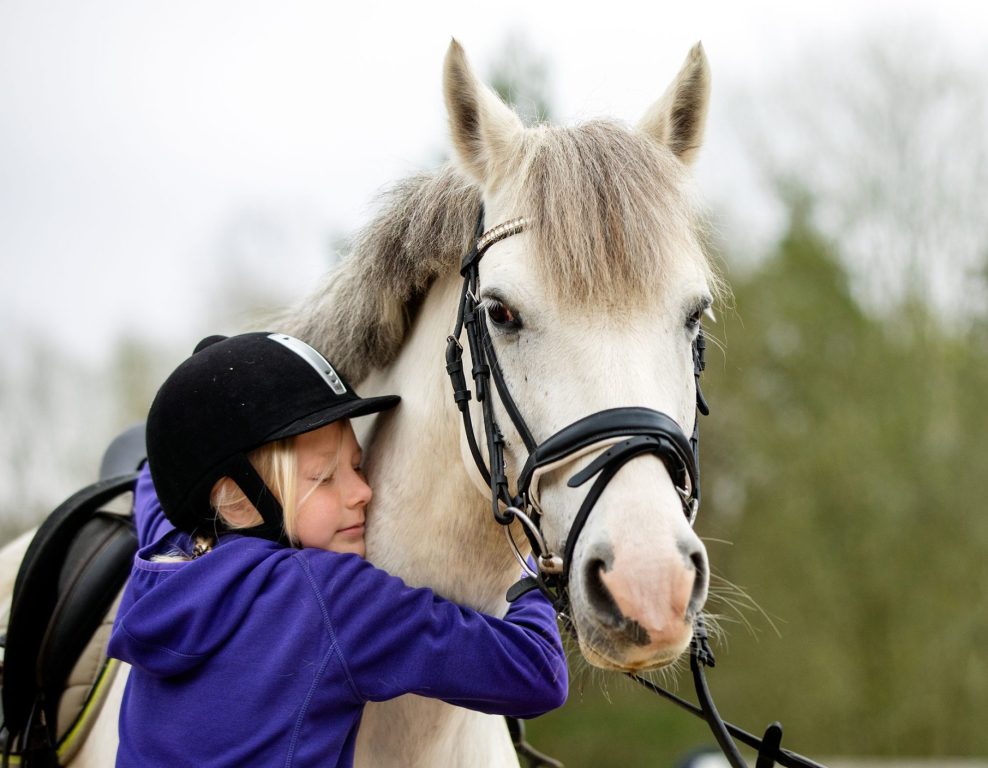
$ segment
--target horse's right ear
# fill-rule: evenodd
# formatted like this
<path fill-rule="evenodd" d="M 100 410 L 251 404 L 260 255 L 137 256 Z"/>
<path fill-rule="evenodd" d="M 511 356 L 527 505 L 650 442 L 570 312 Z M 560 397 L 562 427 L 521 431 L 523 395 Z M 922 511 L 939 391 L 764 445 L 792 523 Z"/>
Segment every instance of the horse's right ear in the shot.
<path fill-rule="evenodd" d="M 640 130 L 667 147 L 684 163 L 690 164 L 695 160 L 702 142 L 708 107 L 710 91 L 710 78 L 709 67 L 702 45 L 698 42 L 690 51 L 680 71 L 661 98 L 651 107 L 638 126 Z"/>
<path fill-rule="evenodd" d="M 444 93 L 455 154 L 461 168 L 480 185 L 489 188 L 495 186 L 513 158 L 517 157 L 517 147 L 525 128 L 515 113 L 489 88 L 478 80 L 470 67 L 461 45 L 454 39 L 450 44 L 444 62 Z"/>

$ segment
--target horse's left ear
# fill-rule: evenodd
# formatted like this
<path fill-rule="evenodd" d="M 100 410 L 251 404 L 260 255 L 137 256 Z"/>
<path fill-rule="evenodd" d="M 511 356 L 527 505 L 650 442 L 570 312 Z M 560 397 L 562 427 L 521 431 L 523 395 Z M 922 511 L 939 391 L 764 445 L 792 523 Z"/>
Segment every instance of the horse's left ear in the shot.
<path fill-rule="evenodd" d="M 471 69 L 461 45 L 453 39 L 446 54 L 444 69 L 444 93 L 455 154 L 460 165 L 475 181 L 486 187 L 496 186 L 498 178 L 504 175 L 517 155 L 518 143 L 525 130 L 519 118 L 492 90 L 479 81 Z"/>
<path fill-rule="evenodd" d="M 707 115 L 710 90 L 710 76 L 708 63 L 702 45 L 699 41 L 690 51 L 679 73 L 662 96 L 648 111 L 638 126 L 640 130 L 667 147 L 686 164 L 691 164 L 695 159 L 701 145 Z"/>

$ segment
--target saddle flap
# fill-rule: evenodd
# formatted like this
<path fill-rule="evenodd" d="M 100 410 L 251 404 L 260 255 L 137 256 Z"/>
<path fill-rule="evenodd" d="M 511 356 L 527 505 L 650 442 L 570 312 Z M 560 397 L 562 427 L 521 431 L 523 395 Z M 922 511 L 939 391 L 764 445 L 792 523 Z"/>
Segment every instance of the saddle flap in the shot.
<path fill-rule="evenodd" d="M 37 654 L 36 668 L 45 703 L 47 723 L 58 723 L 58 704 L 70 673 L 106 614 L 127 578 L 137 546 L 137 536 L 129 519 L 100 511 L 83 525 L 67 552 L 58 583 L 58 598 Z"/>
<path fill-rule="evenodd" d="M 83 551 L 90 547 L 111 549 L 119 568 L 120 547 L 129 549 L 122 575 L 89 631 L 90 636 L 125 579 L 137 542 L 133 536 L 113 546 L 106 541 L 107 530 L 119 530 L 120 518 L 114 523 L 112 515 L 95 516 L 100 507 L 122 493 L 133 489 L 136 473 L 100 481 L 76 493 L 60 505 L 40 526 L 24 557 L 15 583 L 5 650 L 2 701 L 6 727 L 11 734 L 23 732 L 37 699 L 51 684 L 51 675 L 43 674 L 39 660 L 51 658 L 51 650 L 77 644 L 66 639 L 64 633 L 74 631 L 56 615 L 56 607 L 61 617 L 95 613 L 92 606 L 69 607 L 68 601 L 60 602 L 60 590 L 80 576 L 80 564 L 93 560 Z M 88 535 L 77 544 L 78 534 L 85 528 Z M 50 630 L 53 618 L 59 626 L 70 628 Z M 94 590 L 82 588 L 81 594 L 92 596 Z M 83 580 L 90 584 L 93 580 L 83 575 Z M 49 652 L 42 651 L 46 644 Z"/>

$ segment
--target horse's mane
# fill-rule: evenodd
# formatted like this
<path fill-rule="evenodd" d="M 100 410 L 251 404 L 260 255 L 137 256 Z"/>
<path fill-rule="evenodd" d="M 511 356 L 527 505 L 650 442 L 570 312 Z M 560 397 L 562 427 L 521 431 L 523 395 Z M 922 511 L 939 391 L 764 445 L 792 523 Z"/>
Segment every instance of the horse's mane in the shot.
<path fill-rule="evenodd" d="M 338 367 L 350 382 L 360 382 L 371 369 L 387 366 L 397 355 L 418 303 L 436 278 L 456 268 L 472 237 L 481 199 L 480 189 L 466 180 L 448 163 L 435 172 L 419 174 L 398 182 L 381 196 L 379 214 L 354 238 L 350 252 L 315 291 L 272 326 L 310 342 Z"/>
<path fill-rule="evenodd" d="M 527 131 L 514 173 L 502 177 L 518 179 L 511 193 L 517 215 L 529 217 L 537 270 L 547 289 L 571 302 L 622 305 L 655 288 L 673 255 L 685 251 L 700 255 L 713 283 L 717 283 L 700 246 L 700 221 L 685 167 L 670 152 L 644 136 L 614 122 L 594 121 L 571 128 L 543 126 Z M 400 181 L 382 195 L 379 213 L 358 233 L 348 254 L 317 291 L 277 321 L 277 328 L 316 345 L 353 382 L 360 382 L 370 370 L 390 364 L 397 354 L 420 301 L 436 278 L 456 270 L 472 239 L 482 191 L 450 163 L 431 173 L 423 173 Z"/>

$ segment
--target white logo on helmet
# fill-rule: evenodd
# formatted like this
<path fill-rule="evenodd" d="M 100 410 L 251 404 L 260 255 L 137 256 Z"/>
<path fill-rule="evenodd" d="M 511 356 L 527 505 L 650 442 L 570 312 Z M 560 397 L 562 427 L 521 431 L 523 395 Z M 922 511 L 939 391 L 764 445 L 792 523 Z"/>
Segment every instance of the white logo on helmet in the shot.
<path fill-rule="evenodd" d="M 279 343 L 300 357 L 314 369 L 330 387 L 335 394 L 342 395 L 346 393 L 347 389 L 337 373 L 329 363 L 318 351 L 299 339 L 283 334 L 270 334 L 267 338 Z"/>

